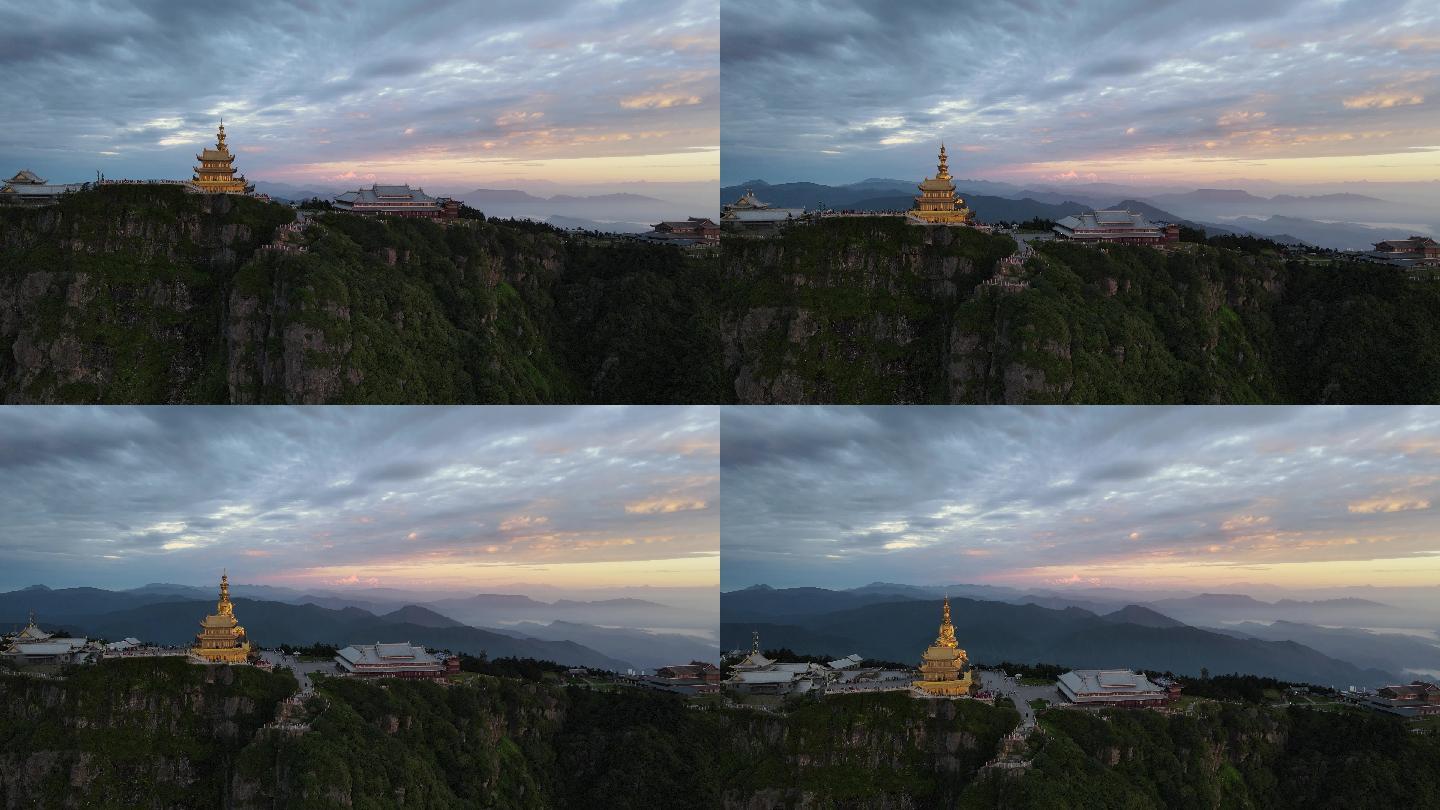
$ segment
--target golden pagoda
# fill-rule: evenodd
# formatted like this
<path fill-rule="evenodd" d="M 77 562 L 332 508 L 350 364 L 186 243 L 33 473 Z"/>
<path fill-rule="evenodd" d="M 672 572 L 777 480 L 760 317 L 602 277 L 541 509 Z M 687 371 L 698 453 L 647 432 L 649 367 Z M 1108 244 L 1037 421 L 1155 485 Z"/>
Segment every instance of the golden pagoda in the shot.
<path fill-rule="evenodd" d="M 202 191 L 216 193 L 244 194 L 252 189 L 243 175 L 236 177 L 233 165 L 234 156 L 227 147 L 225 129 L 222 121 L 219 126 L 215 148 L 206 148 L 196 158 L 201 164 L 194 168 L 192 183 Z"/>
<path fill-rule="evenodd" d="M 220 586 L 220 595 L 215 614 L 207 616 L 201 623 L 202 631 L 196 637 L 196 645 L 190 653 L 212 663 L 226 663 L 237 664 L 246 663 L 251 649 L 244 628 L 239 625 L 233 613 L 233 606 L 229 598 L 228 575 L 222 574 Z"/>
<path fill-rule="evenodd" d="M 965 650 L 959 648 L 950 619 L 950 607 L 947 596 L 944 601 L 942 620 L 936 642 L 925 651 L 920 667 L 920 678 L 913 682 L 913 686 L 928 693 L 939 696 L 961 696 L 969 694 L 972 683 L 972 673 Z"/>
<path fill-rule="evenodd" d="M 909 213 L 910 218 L 929 224 L 940 224 L 955 225 L 968 224 L 974 217 L 973 213 L 955 193 L 955 188 L 948 170 L 946 150 L 942 142 L 939 153 L 939 161 L 936 177 L 926 178 L 918 187 L 921 192 L 915 199 L 915 204 Z"/>

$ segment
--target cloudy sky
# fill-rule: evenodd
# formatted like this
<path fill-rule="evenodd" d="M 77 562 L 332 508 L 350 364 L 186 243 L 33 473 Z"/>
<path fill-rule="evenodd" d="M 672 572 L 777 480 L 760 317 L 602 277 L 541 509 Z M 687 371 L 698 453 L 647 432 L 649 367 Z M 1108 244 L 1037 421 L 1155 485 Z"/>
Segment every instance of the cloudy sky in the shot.
<path fill-rule="evenodd" d="M 952 175 L 1000 180 L 1212 183 L 1243 178 L 1306 182 L 1440 180 L 1440 5 L 1431 0 L 975 0 L 725 0 L 722 12 L 722 179 L 845 183 L 869 177 L 917 178 L 933 169 L 935 147 L 942 137 L 953 150 Z"/>
<path fill-rule="evenodd" d="M 319 585 L 476 587 L 496 583 L 538 582 L 562 587 L 713 586 L 718 578 L 718 419 L 715 408 L 490 407 L 484 408 L 172 407 L 150 408 L 0 407 L 0 591 L 37 583 L 58 586 L 135 587 L 149 582 L 212 583 L 222 566 L 239 582 L 312 587 Z"/>
<path fill-rule="evenodd" d="M 0 0 L 0 110 L 0 163 L 7 175 L 23 165 L 56 182 L 85 180 L 100 170 L 113 177 L 189 178 L 194 153 L 212 140 L 222 116 L 241 171 L 253 179 L 299 183 L 400 182 L 496 182 L 516 178 L 578 183 L 624 180 L 713 181 L 718 173 L 718 10 L 716 0 L 441 0 L 360 3 L 337 0 L 194 2 L 190 0 Z"/>
<path fill-rule="evenodd" d="M 1434 585 L 1440 573 L 1440 409 L 1311 407 L 1051 408 L 908 408 L 725 408 L 722 414 L 722 587 L 727 591 L 752 585 L 850 587 L 878 581 L 925 585 L 984 583 L 1022 587 L 1068 584 L 1183 588 L 1246 583 L 1298 588 L 1361 585 Z"/>

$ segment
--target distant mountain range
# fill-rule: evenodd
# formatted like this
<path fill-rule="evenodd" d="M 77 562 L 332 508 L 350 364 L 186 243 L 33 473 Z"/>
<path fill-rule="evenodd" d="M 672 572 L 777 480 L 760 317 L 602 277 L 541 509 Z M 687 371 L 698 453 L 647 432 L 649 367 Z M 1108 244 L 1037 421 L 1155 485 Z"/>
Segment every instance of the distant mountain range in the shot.
<path fill-rule="evenodd" d="M 648 629 L 670 617 L 700 628 L 706 624 L 705 615 L 639 598 L 540 601 L 520 594 L 484 594 L 442 599 L 426 604 L 390 601 L 409 594 L 379 590 L 355 600 L 333 595 L 314 595 L 283 588 L 240 585 L 231 588 L 239 617 L 253 639 L 261 645 L 328 643 L 343 644 L 406 640 L 465 653 L 538 658 L 568 664 L 619 670 L 646 669 L 698 659 L 715 660 L 717 650 L 712 630 L 704 633 L 709 639 L 677 630 L 668 632 Z M 42 585 L 0 594 L 0 628 L 7 630 L 22 624 L 33 609 L 43 627 L 64 627 L 93 636 L 113 639 L 130 636 L 167 644 L 190 643 L 200 619 L 214 609 L 215 595 L 212 589 L 159 583 L 125 591 L 85 588 L 50 589 Z M 561 620 L 566 616 L 583 619 L 584 623 Z"/>
<path fill-rule="evenodd" d="M 313 605 L 234 599 L 235 612 L 253 642 L 265 646 L 325 643 L 338 645 L 408 641 L 431 647 L 475 655 L 528 657 L 573 665 L 624 671 L 636 666 L 569 640 L 553 641 L 514 637 L 464 625 L 415 605 L 381 617 L 358 608 L 330 609 Z M 60 625 L 88 636 L 112 639 L 131 637 L 168 645 L 192 644 L 199 621 L 214 610 L 214 601 L 168 601 L 97 614 L 47 612 L 43 626 Z M 10 619 L 15 614 L 5 611 L 0 615 Z"/>
<path fill-rule="evenodd" d="M 476 188 L 458 193 L 446 192 L 431 188 L 426 191 L 437 196 L 451 196 L 491 217 L 503 219 L 528 219 L 547 222 L 560 228 L 596 230 L 617 233 L 639 233 L 649 231 L 655 223 L 664 220 L 683 219 L 688 216 L 714 216 L 709 207 L 687 211 L 683 204 L 647 195 L 627 192 L 615 192 L 590 195 L 560 194 L 544 197 L 518 189 Z M 347 189 L 304 186 L 282 183 L 258 181 L 256 190 L 275 198 L 295 202 L 316 198 L 328 200 Z"/>
<path fill-rule="evenodd" d="M 1403 673 L 1408 670 L 1440 672 L 1440 647 L 1432 641 L 1413 635 L 1394 633 L 1384 633 L 1352 628 L 1329 628 L 1297 622 L 1277 621 L 1272 623 L 1246 622 L 1213 629 L 1217 632 L 1244 638 L 1296 641 L 1330 656 L 1344 659 L 1362 666 Z"/>
<path fill-rule="evenodd" d="M 1152 607 L 1130 604 L 1104 615 L 1076 607 L 1054 608 L 951 596 L 952 614 L 957 636 L 975 661 L 997 663 L 1001 660 L 1054 663 L 1077 667 L 1124 667 L 1167 670 L 1182 674 L 1241 672 L 1328 685 L 1377 684 L 1401 680 L 1399 671 L 1355 664 L 1292 640 L 1252 638 L 1190 626 Z M 763 648 L 787 647 L 804 654 L 840 655 L 855 652 L 867 657 L 903 661 L 915 659 L 934 638 L 941 608 L 938 599 L 889 598 L 878 592 L 832 591 L 816 588 L 774 589 L 754 588 L 722 594 L 722 649 L 749 648 L 751 631 L 759 630 Z"/>
<path fill-rule="evenodd" d="M 1210 234 L 1254 235 L 1284 243 L 1343 250 L 1370 250 L 1376 241 L 1407 236 L 1413 232 L 1436 233 L 1440 228 L 1363 224 L 1378 221 L 1409 221 L 1440 215 L 1440 211 L 1426 211 L 1357 193 L 1333 193 L 1308 196 L 1282 194 L 1267 198 L 1237 189 L 1200 189 L 1184 192 L 1137 194 L 1135 188 L 1094 183 L 1070 191 L 1028 189 L 1002 183 L 956 179 L 957 191 L 981 222 L 1019 222 L 1036 218 L 1052 220 L 1096 209 L 1118 208 L 1145 213 L 1149 218 L 1206 230 Z M 752 189 L 764 201 L 780 207 L 826 207 L 842 210 L 907 210 L 916 195 L 915 182 L 872 177 L 858 183 L 836 186 L 804 182 L 770 184 L 760 179 L 721 188 L 722 201 L 729 201 Z M 1107 196 L 1106 188 L 1127 196 Z"/>
<path fill-rule="evenodd" d="M 683 664 L 693 660 L 717 661 L 719 652 L 718 643 L 689 635 L 656 632 L 624 628 L 607 628 L 588 624 L 556 621 L 547 625 L 531 622 L 524 622 L 496 631 L 520 637 L 547 640 L 581 639 L 590 646 L 649 670 L 677 663 Z"/>

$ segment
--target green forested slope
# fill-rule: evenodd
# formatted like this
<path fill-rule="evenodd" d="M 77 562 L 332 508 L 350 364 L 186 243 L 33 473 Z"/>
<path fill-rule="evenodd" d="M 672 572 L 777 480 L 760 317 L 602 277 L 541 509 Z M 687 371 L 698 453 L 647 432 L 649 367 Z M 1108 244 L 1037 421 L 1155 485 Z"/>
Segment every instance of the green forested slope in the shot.
<path fill-rule="evenodd" d="M 1164 715 L 1148 711 L 1110 710 L 1098 716 L 1076 711 L 1051 710 L 1040 721 L 1046 732 L 1035 745 L 1033 768 L 1020 775 L 983 779 L 969 791 L 960 807 L 1071 808 L 1318 808 L 1440 807 L 1440 737 L 1433 733 L 1415 734 L 1401 719 L 1349 710 L 1342 712 L 1301 708 L 1286 709 L 1234 704 L 1206 704 L 1189 715 Z"/>
<path fill-rule="evenodd" d="M 1402 270 L 1339 260 L 1327 267 L 1291 262 L 1262 243 L 1187 244 L 1173 251 L 1127 246 L 1092 247 L 1043 242 L 1014 278 L 1027 286 L 1002 290 L 980 284 L 1015 247 L 1012 239 L 963 229 L 914 227 L 897 218 L 837 218 L 791 229 L 775 239 L 727 238 L 723 252 L 726 369 L 735 397 L 746 402 L 1167 403 L 1322 402 L 1433 402 L 1440 398 L 1440 283 L 1409 278 Z"/>
<path fill-rule="evenodd" d="M 307 253 L 260 250 L 295 213 L 286 207 L 249 198 L 185 194 L 178 187 L 118 186 L 68 196 L 54 208 L 0 210 L 0 399 L 10 402 L 709 402 L 723 396 L 713 258 L 684 256 L 674 248 L 601 240 L 522 222 L 378 220 L 328 213 L 303 235 Z"/>
<path fill-rule="evenodd" d="M 1307 708 L 1188 698 L 1186 712 L 1046 710 L 1040 714 L 1041 731 L 1013 753 L 1029 766 L 1015 770 L 984 769 L 1019 718 L 1014 709 L 971 701 L 918 700 L 900 692 L 804 699 L 776 711 L 719 707 L 667 694 L 478 675 L 453 683 L 319 679 L 316 696 L 286 717 L 306 731 L 262 728 L 297 686 L 288 672 L 195 666 L 174 658 L 110 662 L 51 679 L 0 673 L 0 806 L 154 808 L 605 808 L 684 806 L 768 810 L 782 808 L 1014 807 L 1018 808 L 1429 807 L 1440 803 L 1440 737 L 1435 728 L 1336 705 Z"/>

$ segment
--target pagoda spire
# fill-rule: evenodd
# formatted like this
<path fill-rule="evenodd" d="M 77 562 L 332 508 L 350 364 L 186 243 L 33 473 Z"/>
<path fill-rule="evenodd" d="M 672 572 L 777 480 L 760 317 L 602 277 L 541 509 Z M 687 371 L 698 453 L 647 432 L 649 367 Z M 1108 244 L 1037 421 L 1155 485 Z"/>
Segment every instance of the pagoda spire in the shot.
<path fill-rule="evenodd" d="M 942 621 L 939 628 L 939 632 L 936 643 L 939 646 L 954 648 L 958 646 L 955 636 L 954 628 L 951 622 L 951 618 L 950 607 L 947 594 L 943 602 L 942 615 Z"/>
<path fill-rule="evenodd" d="M 233 607 L 230 599 L 228 581 L 228 569 L 223 571 L 220 586 L 220 597 L 217 606 L 217 613 L 220 615 L 230 615 L 233 611 Z"/>
<path fill-rule="evenodd" d="M 946 149 L 942 139 L 939 154 L 939 163 L 937 169 L 937 179 L 948 179 L 950 176 L 948 170 L 948 161 Z"/>

